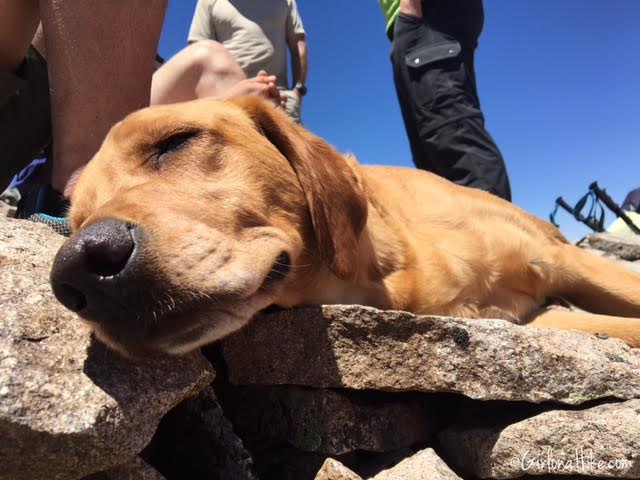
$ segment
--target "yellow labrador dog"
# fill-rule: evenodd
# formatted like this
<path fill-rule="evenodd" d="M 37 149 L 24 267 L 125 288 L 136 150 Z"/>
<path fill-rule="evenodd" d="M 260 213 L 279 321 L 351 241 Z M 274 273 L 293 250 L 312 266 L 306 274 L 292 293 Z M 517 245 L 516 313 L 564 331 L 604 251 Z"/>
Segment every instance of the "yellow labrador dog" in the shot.
<path fill-rule="evenodd" d="M 255 313 L 271 305 L 289 307 L 305 304 L 356 304 L 421 313 L 480 318 L 504 318 L 523 324 L 605 333 L 640 347 L 640 275 L 572 246 L 549 224 L 490 194 L 456 185 L 424 171 L 401 168 L 361 166 L 351 157 L 343 156 L 265 101 L 249 98 L 225 102 L 205 100 L 148 108 L 132 114 L 115 126 L 81 176 L 73 195 L 70 218 L 74 234 L 58 252 L 51 274 L 53 290 L 62 303 L 88 321 L 98 338 L 122 353 L 136 356 L 151 352 L 183 353 L 222 337 L 246 325 Z M 576 313 L 543 307 L 549 297 L 562 297 L 590 313 Z"/>

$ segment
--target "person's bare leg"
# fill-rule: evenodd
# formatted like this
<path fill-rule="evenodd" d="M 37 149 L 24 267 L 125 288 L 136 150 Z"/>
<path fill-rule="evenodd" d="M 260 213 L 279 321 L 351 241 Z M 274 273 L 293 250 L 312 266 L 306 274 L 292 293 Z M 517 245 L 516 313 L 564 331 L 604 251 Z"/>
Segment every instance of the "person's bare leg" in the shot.
<path fill-rule="evenodd" d="M 247 79 L 243 71 L 235 60 L 225 48 L 220 43 L 208 40 L 191 44 L 172 57 L 155 72 L 152 79 L 151 98 L 151 105 L 172 103 L 191 100 L 198 98 L 214 98 L 223 99 L 236 96 L 251 95 L 257 95 L 275 99 L 279 96 L 275 76 L 262 72 L 254 78 Z"/>
<path fill-rule="evenodd" d="M 77 175 L 97 150 L 110 127 L 129 113 L 149 104 L 154 58 L 166 7 L 166 0 L 116 0 L 108 2 L 80 0 L 39 0 L 49 67 L 53 131 L 53 160 L 52 187 L 68 196 L 71 192 Z"/>
<path fill-rule="evenodd" d="M 172 57 L 156 71 L 153 77 L 151 93 L 151 104 L 172 103 L 206 97 L 216 97 L 233 85 L 247 78 L 243 71 L 226 49 L 220 43 L 210 40 L 204 40 L 189 45 Z"/>
<path fill-rule="evenodd" d="M 16 69 L 22 62 L 38 26 L 39 19 L 38 4 L 38 0 L 0 0 L 0 69 L 10 71 Z"/>

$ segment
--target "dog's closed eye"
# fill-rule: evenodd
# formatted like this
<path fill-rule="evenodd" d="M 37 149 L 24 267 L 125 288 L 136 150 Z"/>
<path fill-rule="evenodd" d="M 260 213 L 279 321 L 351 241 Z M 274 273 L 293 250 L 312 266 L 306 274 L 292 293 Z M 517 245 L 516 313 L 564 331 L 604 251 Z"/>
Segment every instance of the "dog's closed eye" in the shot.
<path fill-rule="evenodd" d="M 198 131 L 182 131 L 173 133 L 158 142 L 154 145 L 152 153 L 148 160 L 151 167 L 155 169 L 161 168 L 170 155 L 184 148 L 192 139 L 198 135 Z"/>

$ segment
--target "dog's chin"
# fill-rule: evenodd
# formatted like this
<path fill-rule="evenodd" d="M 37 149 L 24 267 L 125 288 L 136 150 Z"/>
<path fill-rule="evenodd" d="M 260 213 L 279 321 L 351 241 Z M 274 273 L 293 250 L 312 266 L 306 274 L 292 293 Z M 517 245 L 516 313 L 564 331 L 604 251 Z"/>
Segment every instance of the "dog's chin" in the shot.
<path fill-rule="evenodd" d="M 283 281 L 288 276 L 291 261 L 288 253 L 280 253 L 271 264 L 271 268 L 265 268 L 251 276 L 235 275 L 244 280 L 244 289 L 235 292 L 230 297 L 228 293 L 188 291 L 182 290 L 176 286 L 169 290 L 167 283 L 163 285 L 163 290 L 153 292 L 145 306 L 156 305 L 145 311 L 133 312 L 123 309 L 122 317 L 101 322 L 97 319 L 85 318 L 99 340 L 112 349 L 129 358 L 142 358 L 160 354 L 180 355 L 188 353 L 231 334 L 246 325 L 256 313 L 275 303 L 276 298 L 283 287 Z M 171 298 L 171 302 L 158 302 L 156 298 Z"/>
<path fill-rule="evenodd" d="M 130 359 L 144 358 L 160 354 L 179 355 L 186 354 L 203 346 L 221 339 L 233 333 L 246 325 L 254 315 L 272 303 L 271 294 L 257 294 L 238 303 L 224 306 L 199 303 L 196 307 L 168 313 L 162 317 L 156 318 L 144 334 L 140 332 L 112 332 L 93 322 L 88 322 L 92 328 L 97 339 L 113 350 Z"/>
<path fill-rule="evenodd" d="M 166 338 L 161 337 L 153 341 L 153 350 L 167 354 L 174 355 L 179 355 L 186 354 L 203 346 L 221 339 L 231 334 L 246 325 L 251 319 L 252 315 L 246 317 L 219 311 L 214 314 L 202 315 L 202 318 L 191 326 Z M 194 323 L 193 317 L 187 320 Z"/>

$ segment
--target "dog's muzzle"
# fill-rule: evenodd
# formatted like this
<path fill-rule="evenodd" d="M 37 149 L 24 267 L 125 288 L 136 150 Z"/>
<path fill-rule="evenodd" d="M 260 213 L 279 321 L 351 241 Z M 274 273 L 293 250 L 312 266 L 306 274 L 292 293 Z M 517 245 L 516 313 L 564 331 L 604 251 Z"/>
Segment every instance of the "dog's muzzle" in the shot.
<path fill-rule="evenodd" d="M 90 225 L 68 240 L 61 248 L 55 258 L 51 273 L 51 283 L 54 294 L 61 303 L 71 310 L 92 321 L 101 322 L 110 320 L 126 311 L 136 310 L 142 298 L 138 293 L 140 289 L 139 280 L 136 270 L 136 259 L 138 252 L 136 237 L 136 226 L 117 220 L 105 220 Z"/>

